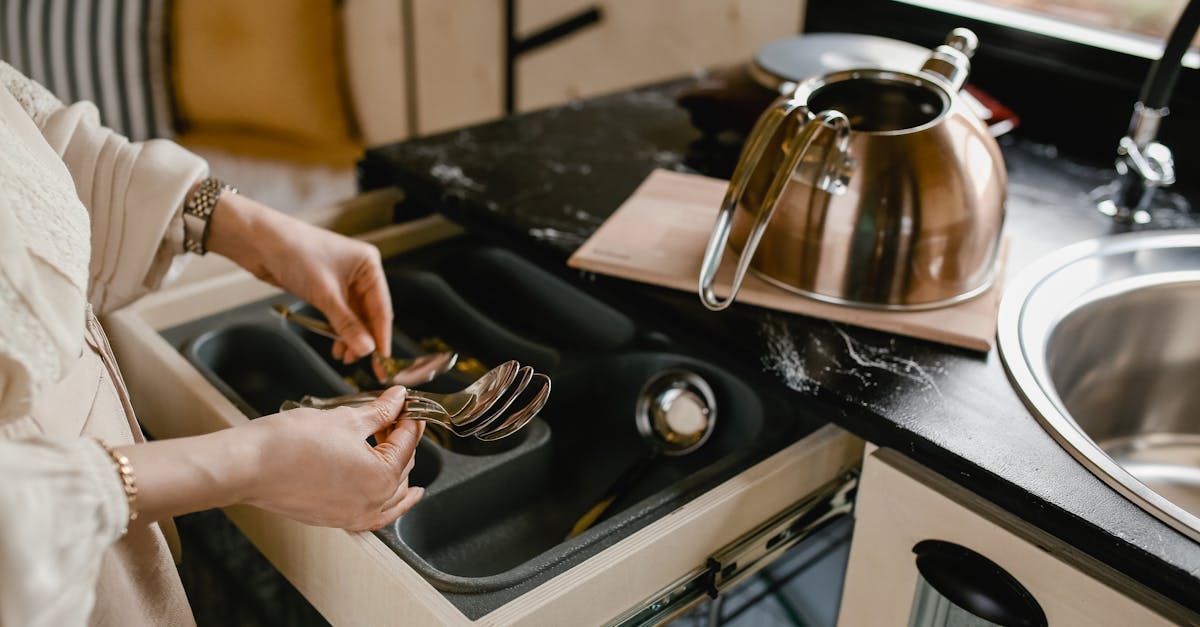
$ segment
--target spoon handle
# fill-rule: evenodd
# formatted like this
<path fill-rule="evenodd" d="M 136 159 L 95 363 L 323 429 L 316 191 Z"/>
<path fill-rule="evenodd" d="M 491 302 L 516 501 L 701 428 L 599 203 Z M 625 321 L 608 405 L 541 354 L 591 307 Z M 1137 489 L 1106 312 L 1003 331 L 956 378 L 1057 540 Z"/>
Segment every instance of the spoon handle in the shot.
<path fill-rule="evenodd" d="M 285 319 L 312 332 L 330 339 L 337 340 L 341 339 L 327 322 L 308 316 L 294 312 L 284 305 L 276 303 L 272 305 L 273 310 Z"/>
<path fill-rule="evenodd" d="M 615 504 L 619 501 L 638 484 L 645 474 L 652 468 L 659 457 L 659 451 L 654 450 L 638 459 L 625 470 L 611 485 L 600 500 L 579 517 L 563 540 L 568 540 L 582 533 L 591 527 Z"/>

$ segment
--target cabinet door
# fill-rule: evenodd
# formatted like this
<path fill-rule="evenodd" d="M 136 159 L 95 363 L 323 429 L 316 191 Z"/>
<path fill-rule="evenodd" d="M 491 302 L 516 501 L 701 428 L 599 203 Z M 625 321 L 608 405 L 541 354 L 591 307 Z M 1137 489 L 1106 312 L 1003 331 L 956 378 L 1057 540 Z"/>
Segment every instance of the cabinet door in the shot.
<path fill-rule="evenodd" d="M 404 13 L 402 3 L 395 0 L 344 0 L 341 5 L 342 34 L 347 85 L 357 124 L 363 140 L 369 147 L 404 140 L 412 134 L 407 87 L 408 83 L 406 50 L 404 44 Z"/>
<path fill-rule="evenodd" d="M 408 12 L 409 45 L 412 69 L 410 106 L 412 110 L 414 135 L 426 135 L 483 122 L 499 117 L 504 114 L 504 78 L 505 62 L 504 3 L 500 0 L 405 0 Z"/>
<path fill-rule="evenodd" d="M 505 63 L 504 0 L 344 0 L 341 7 L 347 80 L 359 129 L 367 145 L 374 146 L 492 120 L 504 114 Z"/>
<path fill-rule="evenodd" d="M 749 61 L 760 46 L 772 40 L 796 34 L 800 31 L 804 0 L 773 0 L 765 3 L 734 0 L 517 0 L 515 28 L 517 38 L 524 38 L 591 7 L 600 10 L 600 21 L 563 39 L 520 55 L 515 66 L 516 109 L 529 110 L 679 76 L 716 66 Z"/>
<path fill-rule="evenodd" d="M 931 590 L 924 567 L 919 572 L 916 555 L 931 544 L 947 546 L 997 567 L 991 571 L 1027 593 L 1050 625 L 1166 625 L 1196 619 L 1180 613 L 1186 611 L 1091 558 L 892 450 L 879 449 L 865 459 L 856 508 L 856 520 L 839 619 L 840 627 L 912 624 L 909 616 L 928 609 Z M 971 575 L 958 575 L 956 584 Z"/>
<path fill-rule="evenodd" d="M 515 109 L 526 111 L 679 76 L 722 65 L 747 62 L 764 43 L 800 32 L 805 0 L 776 0 L 760 2 L 737 0 L 461 0 L 450 2 L 435 0 L 354 0 L 347 15 L 351 80 L 357 97 L 376 99 L 356 106 L 369 138 L 426 135 L 497 118 L 504 114 L 508 74 L 505 15 L 509 2 L 513 3 L 513 38 L 519 42 L 593 8 L 599 12 L 599 21 L 516 56 L 512 68 Z"/>

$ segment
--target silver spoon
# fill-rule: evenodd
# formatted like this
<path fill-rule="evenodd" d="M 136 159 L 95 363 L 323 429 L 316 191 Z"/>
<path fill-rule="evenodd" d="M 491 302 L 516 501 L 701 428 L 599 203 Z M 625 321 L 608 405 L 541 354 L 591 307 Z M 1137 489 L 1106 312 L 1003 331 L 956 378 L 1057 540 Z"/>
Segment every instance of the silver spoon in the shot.
<path fill-rule="evenodd" d="M 491 408 L 514 381 L 520 368 L 518 362 L 510 360 L 494 368 L 462 390 L 449 394 L 440 394 L 415 390 L 408 390 L 408 402 L 416 403 L 415 408 L 443 412 L 457 425 L 471 425 Z M 370 402 L 382 394 L 384 390 L 375 390 L 328 398 L 305 396 L 299 402 L 287 401 L 284 406 L 288 408 L 298 407 L 311 407 L 325 409 L 349 405 L 356 405 Z"/>
<path fill-rule="evenodd" d="M 548 401 L 551 385 L 549 377 L 540 373 L 534 373 L 531 367 L 524 367 L 506 374 L 517 362 L 508 362 L 488 373 L 497 383 L 479 384 L 478 390 L 493 399 L 490 404 L 478 402 L 474 397 L 471 405 L 463 408 L 452 416 L 442 407 L 443 403 L 453 406 L 455 401 L 447 399 L 455 396 L 411 391 L 398 419 L 426 420 L 440 424 L 457 437 L 470 437 L 474 435 L 478 440 L 493 441 L 508 437 L 526 426 Z M 281 411 L 301 407 L 328 408 L 360 405 L 373 401 L 381 392 L 373 391 L 328 398 L 307 396 L 298 401 L 286 401 L 281 407 Z M 500 421 L 505 413 L 520 398 L 524 404 Z M 535 380 L 539 385 L 532 388 L 527 387 Z"/>
<path fill-rule="evenodd" d="M 521 376 L 522 391 L 511 394 L 509 400 L 505 402 L 506 408 L 518 398 L 528 399 L 526 403 L 498 424 L 494 424 L 505 410 L 490 412 L 489 416 L 481 420 L 479 426 L 466 429 L 454 424 L 453 420 L 442 410 L 433 408 L 437 404 L 430 402 L 424 406 L 420 403 L 422 397 L 410 397 L 398 419 L 422 420 L 435 423 L 445 428 L 447 433 L 460 437 L 474 437 L 482 441 L 496 441 L 513 435 L 529 423 L 544 406 L 549 397 L 551 382 L 548 376 L 540 373 L 533 373 L 530 377 Z M 280 410 L 302 407 L 300 403 L 293 401 L 286 401 Z M 539 385 L 531 389 L 523 386 L 535 380 Z M 342 406 L 351 404 L 345 402 Z M 524 394 L 527 390 L 531 394 Z"/>
<path fill-rule="evenodd" d="M 551 389 L 551 379 L 546 375 L 538 373 L 533 375 L 533 380 L 542 384 L 526 406 L 512 414 L 499 425 L 488 429 L 475 435 L 479 440 L 488 441 L 498 440 L 509 436 L 526 426 L 538 413 L 544 406 L 548 400 Z"/>
<path fill-rule="evenodd" d="M 379 382 L 392 385 L 414 386 L 429 382 L 453 368 L 457 362 L 458 353 L 450 352 L 433 353 L 409 359 L 383 356 L 377 352 L 372 356 L 383 374 Z M 327 322 L 308 316 L 294 312 L 284 305 L 277 303 L 272 305 L 273 310 L 286 320 L 319 335 L 336 341 L 341 339 Z"/>

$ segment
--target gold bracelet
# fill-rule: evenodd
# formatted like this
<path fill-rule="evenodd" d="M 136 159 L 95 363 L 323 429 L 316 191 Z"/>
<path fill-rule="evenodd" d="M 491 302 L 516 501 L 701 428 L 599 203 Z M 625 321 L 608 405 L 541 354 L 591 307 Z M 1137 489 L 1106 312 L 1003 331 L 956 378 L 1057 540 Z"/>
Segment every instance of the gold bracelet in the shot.
<path fill-rule="evenodd" d="M 96 440 L 107 453 L 112 460 L 122 482 L 123 489 L 127 499 L 129 514 L 129 523 L 138 519 L 138 513 L 135 507 L 138 491 L 135 480 L 133 469 L 128 458 L 101 440 Z"/>

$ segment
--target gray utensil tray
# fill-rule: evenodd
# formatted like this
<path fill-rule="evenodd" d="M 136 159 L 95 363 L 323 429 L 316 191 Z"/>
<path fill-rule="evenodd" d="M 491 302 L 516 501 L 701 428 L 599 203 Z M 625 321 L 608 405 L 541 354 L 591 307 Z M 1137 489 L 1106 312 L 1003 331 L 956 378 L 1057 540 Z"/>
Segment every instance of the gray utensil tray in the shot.
<path fill-rule="evenodd" d="M 457 439 L 447 449 L 426 439 L 419 447 L 411 483 L 427 487 L 425 498 L 403 518 L 375 534 L 471 619 L 483 615 L 638 530 L 796 439 L 796 415 L 791 407 L 675 342 L 664 329 L 647 327 L 570 283 L 505 249 L 483 246 L 462 237 L 391 259 L 386 264 L 396 311 L 394 355 L 419 354 L 421 340 L 436 336 L 462 354 L 490 365 L 515 358 L 553 377 L 551 401 L 528 427 L 513 437 L 491 443 Z M 313 308 L 286 294 L 168 329 L 162 333 L 219 390 L 250 418 L 274 412 L 281 401 L 305 394 L 336 395 L 352 389 L 342 378 L 349 370 L 328 357 L 331 342 L 281 320 L 269 308 L 275 302 L 318 316 Z M 567 540 L 567 532 L 626 468 L 650 452 L 634 426 L 634 403 L 644 382 L 662 370 L 681 367 L 696 372 L 710 384 L 717 398 L 718 421 L 711 439 L 697 452 L 683 457 L 660 457 L 641 481 L 586 532 Z M 421 388 L 436 391 L 459 389 L 471 379 L 454 371 Z"/>

